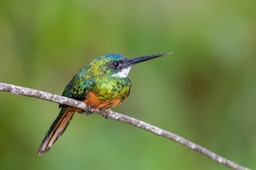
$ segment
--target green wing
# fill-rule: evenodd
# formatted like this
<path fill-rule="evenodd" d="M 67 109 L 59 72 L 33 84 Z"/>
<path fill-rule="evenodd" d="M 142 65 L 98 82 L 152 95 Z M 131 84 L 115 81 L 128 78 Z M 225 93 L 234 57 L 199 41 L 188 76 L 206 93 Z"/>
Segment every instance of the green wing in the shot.
<path fill-rule="evenodd" d="M 87 69 L 86 67 L 82 69 L 73 77 L 73 78 L 65 88 L 62 94 L 62 96 L 68 97 L 71 98 L 78 100 L 84 100 L 88 91 L 92 88 L 94 84 L 94 80 L 91 78 L 87 78 L 91 76 L 88 76 L 87 73 Z"/>

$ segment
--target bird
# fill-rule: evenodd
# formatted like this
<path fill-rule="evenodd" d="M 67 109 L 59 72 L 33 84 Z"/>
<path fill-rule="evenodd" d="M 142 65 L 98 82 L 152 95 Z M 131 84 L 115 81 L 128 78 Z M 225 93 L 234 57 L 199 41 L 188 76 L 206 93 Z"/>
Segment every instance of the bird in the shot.
<path fill-rule="evenodd" d="M 112 53 L 101 56 L 96 58 L 88 65 L 78 71 L 64 89 L 62 96 L 63 96 L 82 101 L 90 108 L 97 109 L 109 109 L 115 107 L 121 103 L 129 96 L 132 84 L 130 79 L 128 75 L 132 67 L 137 64 L 142 62 L 167 55 L 172 54 L 172 51 L 167 53 L 163 53 L 144 56 L 134 58 L 130 59 L 120 54 Z M 38 150 L 38 153 L 40 156 L 49 151 L 58 138 L 63 134 L 67 127 L 75 112 L 84 112 L 81 110 L 65 105 L 59 105 L 60 111 L 58 115 L 50 127 L 45 136 Z"/>

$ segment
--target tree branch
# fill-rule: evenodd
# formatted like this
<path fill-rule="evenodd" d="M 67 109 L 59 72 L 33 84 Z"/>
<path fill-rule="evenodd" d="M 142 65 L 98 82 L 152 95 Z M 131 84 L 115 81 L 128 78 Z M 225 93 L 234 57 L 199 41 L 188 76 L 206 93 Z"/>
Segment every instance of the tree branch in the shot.
<path fill-rule="evenodd" d="M 106 114 L 106 111 L 102 110 L 93 110 L 93 112 L 106 116 L 109 118 L 126 123 L 145 130 L 147 131 L 174 141 L 187 147 L 188 148 L 200 153 L 203 155 L 208 157 L 220 164 L 222 164 L 230 168 L 238 170 L 249 170 L 249 169 L 229 160 L 218 155 L 209 150 L 190 141 L 180 136 L 150 124 L 134 118 L 119 113 L 112 111 L 108 111 Z M 0 91 L 9 92 L 10 92 L 17 95 L 21 95 L 38 98 L 41 99 L 57 103 L 67 105 L 84 110 L 85 112 L 88 111 L 88 108 L 84 102 L 78 101 L 73 99 L 58 95 L 42 91 L 24 87 L 3 83 L 0 82 Z"/>

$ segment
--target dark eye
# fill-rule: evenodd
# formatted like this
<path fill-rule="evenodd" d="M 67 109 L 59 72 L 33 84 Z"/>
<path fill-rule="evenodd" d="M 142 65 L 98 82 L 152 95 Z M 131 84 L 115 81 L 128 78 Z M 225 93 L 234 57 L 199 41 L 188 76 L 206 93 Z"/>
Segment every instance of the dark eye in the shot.
<path fill-rule="evenodd" d="M 116 69 L 119 65 L 119 63 L 117 62 L 113 62 L 113 65 Z"/>

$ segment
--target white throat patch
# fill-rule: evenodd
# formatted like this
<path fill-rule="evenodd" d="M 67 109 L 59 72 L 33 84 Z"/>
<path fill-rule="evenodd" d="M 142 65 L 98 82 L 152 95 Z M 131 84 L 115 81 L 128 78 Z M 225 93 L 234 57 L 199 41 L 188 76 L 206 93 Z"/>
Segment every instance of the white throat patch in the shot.
<path fill-rule="evenodd" d="M 112 77 L 125 78 L 127 77 L 131 69 L 131 67 L 128 67 L 123 69 L 117 73 L 113 74 Z"/>

